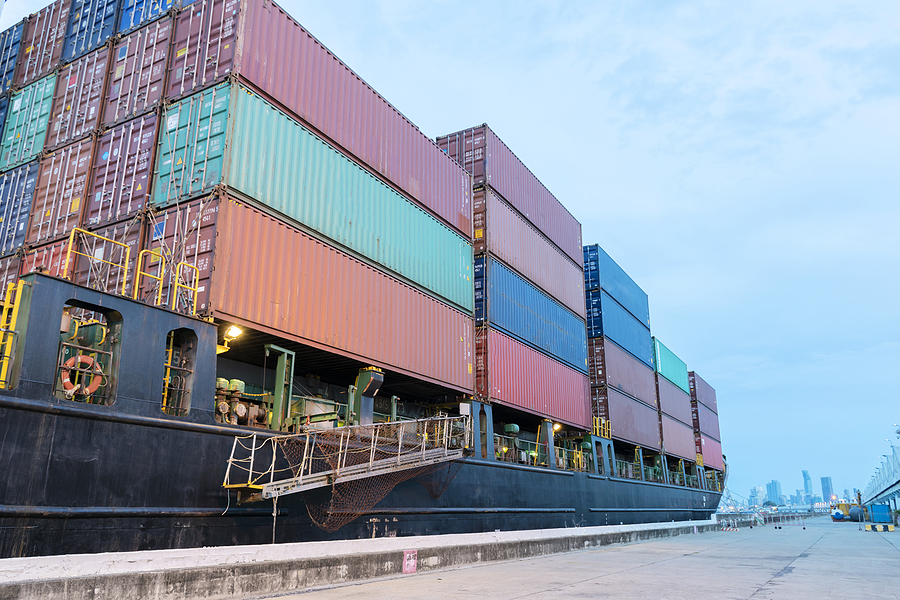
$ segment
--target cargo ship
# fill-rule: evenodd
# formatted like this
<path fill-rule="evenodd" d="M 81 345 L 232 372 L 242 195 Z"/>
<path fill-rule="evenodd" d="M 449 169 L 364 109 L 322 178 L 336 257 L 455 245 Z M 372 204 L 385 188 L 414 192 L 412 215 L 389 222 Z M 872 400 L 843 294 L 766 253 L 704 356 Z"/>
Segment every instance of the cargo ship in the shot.
<path fill-rule="evenodd" d="M 707 519 L 717 510 L 726 474 L 714 389 L 650 333 L 648 295 L 597 245 L 583 245 L 579 222 L 486 124 L 430 139 L 275 3 L 265 0 L 198 0 L 172 5 L 111 0 L 58 0 L 0 34 L 0 214 L 0 282 L 3 302 L 0 334 L 0 557 L 28 556 Z"/>

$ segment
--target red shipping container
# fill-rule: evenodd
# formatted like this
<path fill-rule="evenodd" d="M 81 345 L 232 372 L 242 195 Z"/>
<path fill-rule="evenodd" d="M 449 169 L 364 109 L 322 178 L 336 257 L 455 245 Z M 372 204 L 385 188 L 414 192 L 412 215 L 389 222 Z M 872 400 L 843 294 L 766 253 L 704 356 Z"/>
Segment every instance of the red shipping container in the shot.
<path fill-rule="evenodd" d="M 720 442 L 720 433 L 718 416 L 703 404 L 698 402 L 692 402 L 692 418 L 694 431 L 702 433 Z"/>
<path fill-rule="evenodd" d="M 660 416 L 662 428 L 663 444 L 666 455 L 672 455 L 692 461 L 696 461 L 694 435 L 692 428 L 666 415 L 662 414 Z"/>
<path fill-rule="evenodd" d="M 660 428 L 657 410 L 646 405 L 606 386 L 591 388 L 591 402 L 594 415 L 610 421 L 612 438 L 624 441 L 656 450 L 660 450 Z"/>
<path fill-rule="evenodd" d="M 87 206 L 84 221 L 88 228 L 125 219 L 141 210 L 147 202 L 149 185 L 152 178 L 153 160 L 156 148 L 158 117 L 156 113 L 151 113 L 111 128 L 98 139 L 95 159 L 92 166 Z"/>
<path fill-rule="evenodd" d="M 164 97 L 168 60 L 170 52 L 173 17 L 164 17 L 126 36 L 114 46 L 109 64 L 108 81 L 108 89 L 105 100 L 103 123 L 107 125 L 147 112 L 159 104 Z"/>
<path fill-rule="evenodd" d="M 16 74 L 16 85 L 21 86 L 26 85 L 46 75 L 58 66 L 63 48 L 68 20 L 71 0 L 57 0 L 29 17 L 21 42 L 22 52 Z"/>
<path fill-rule="evenodd" d="M 693 421 L 691 406 L 691 399 L 689 395 L 675 385 L 670 382 L 664 377 L 657 374 L 655 376 L 660 410 L 667 415 L 676 419 L 690 428 Z"/>
<path fill-rule="evenodd" d="M 338 146 L 471 240 L 471 180 L 467 173 L 414 125 L 276 4 L 263 0 L 196 0 L 177 15 L 167 86 L 167 97 L 173 99 L 189 94 L 233 74 L 290 113 L 301 119 Z"/>
<path fill-rule="evenodd" d="M 9 283 L 15 283 L 20 276 L 22 259 L 18 254 L 0 258 L 0 298 L 5 298 L 6 289 Z"/>
<path fill-rule="evenodd" d="M 476 333 L 476 394 L 500 403 L 517 407 L 531 413 L 588 430 L 592 424 L 589 400 L 589 381 L 585 375 L 493 329 L 481 328 Z"/>
<path fill-rule="evenodd" d="M 689 371 L 689 384 L 691 392 L 691 396 L 692 400 L 697 401 L 703 404 L 713 412 L 717 414 L 717 404 L 716 393 L 714 389 L 698 375 L 694 371 Z"/>
<path fill-rule="evenodd" d="M 474 389 L 473 363 L 473 318 L 274 218 L 229 197 L 210 197 L 184 206 L 174 207 L 151 219 L 144 247 L 156 249 L 164 245 L 168 265 L 184 260 L 197 265 L 201 274 L 199 308 L 220 318 L 235 321 L 292 340 L 467 393 Z"/>
<path fill-rule="evenodd" d="M 110 50 L 107 45 L 78 59 L 62 68 L 57 76 L 56 87 L 50 115 L 45 147 L 54 148 L 95 131 L 100 125 L 106 87 L 106 79 Z"/>
<path fill-rule="evenodd" d="M 140 215 L 135 218 L 93 229 L 87 234 L 76 234 L 76 248 L 80 254 L 73 256 L 70 267 L 73 281 L 77 284 L 108 293 L 122 294 L 131 296 L 138 254 L 142 248 L 143 221 Z M 119 266 L 127 264 L 127 271 Z M 124 249 L 120 244 L 125 244 L 128 250 Z"/>
<path fill-rule="evenodd" d="M 564 254 L 532 226 L 501 198 L 489 190 L 480 190 L 474 193 L 474 244 L 475 254 L 489 252 L 564 305 L 581 318 L 585 317 L 584 273 Z"/>
<path fill-rule="evenodd" d="M 494 190 L 545 235 L 573 261 L 579 268 L 583 268 L 583 255 L 581 225 L 568 211 L 498 137 L 486 124 L 437 138 L 437 143 L 472 174 L 475 187 L 488 186 Z"/>
<path fill-rule="evenodd" d="M 724 458 L 722 453 L 721 444 L 717 441 L 702 434 L 695 434 L 696 439 L 696 443 L 699 449 L 698 452 L 702 455 L 704 466 L 713 468 L 720 471 L 724 471 Z"/>
<path fill-rule="evenodd" d="M 37 184 L 34 195 L 26 242 L 30 244 L 40 244 L 53 239 L 67 235 L 73 228 L 80 226 L 86 196 L 94 145 L 94 138 L 88 138 L 64 147 L 44 157 L 41 161 Z"/>
<path fill-rule="evenodd" d="M 24 275 L 36 270 L 40 271 L 52 276 L 65 277 L 67 272 L 66 265 L 69 243 L 68 237 L 36 247 L 26 253 L 22 259 L 20 275 Z"/>
<path fill-rule="evenodd" d="M 592 386 L 607 385 L 638 399 L 652 406 L 657 406 L 657 393 L 653 370 L 611 341 L 606 338 L 588 338 L 588 366 Z"/>

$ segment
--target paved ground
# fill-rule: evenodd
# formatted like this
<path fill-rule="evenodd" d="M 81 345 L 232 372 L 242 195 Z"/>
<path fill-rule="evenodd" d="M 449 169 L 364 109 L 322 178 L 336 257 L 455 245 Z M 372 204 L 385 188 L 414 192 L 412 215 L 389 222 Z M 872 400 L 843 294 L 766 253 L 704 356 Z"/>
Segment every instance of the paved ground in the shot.
<path fill-rule="evenodd" d="M 265 597 L 298 600 L 380 598 L 400 599 L 485 598 L 519 599 L 524 598 L 710 599 L 900 599 L 900 528 L 891 533 L 864 532 L 855 523 L 832 523 L 827 517 L 808 520 L 806 529 L 791 526 L 776 530 L 771 526 L 699 535 L 686 535 L 660 540 L 528 559 L 415 574 L 293 594 Z"/>

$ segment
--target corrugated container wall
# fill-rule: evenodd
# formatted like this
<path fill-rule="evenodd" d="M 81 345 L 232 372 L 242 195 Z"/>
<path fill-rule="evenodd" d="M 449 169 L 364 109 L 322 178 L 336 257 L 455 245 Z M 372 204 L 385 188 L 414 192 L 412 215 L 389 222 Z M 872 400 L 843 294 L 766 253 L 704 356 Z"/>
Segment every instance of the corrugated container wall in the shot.
<path fill-rule="evenodd" d="M 531 413 L 552 418 L 577 427 L 590 429 L 591 421 L 589 382 L 585 375 L 491 328 L 479 328 L 476 334 L 476 394 L 498 402 L 523 409 Z"/>
<path fill-rule="evenodd" d="M 42 244 L 69 234 L 73 228 L 79 227 L 86 197 L 94 146 L 94 138 L 88 138 L 64 147 L 46 156 L 41 160 L 39 173 L 26 240 L 28 244 Z"/>
<path fill-rule="evenodd" d="M 656 450 L 660 450 L 660 430 L 657 410 L 627 396 L 610 387 L 599 387 L 591 389 L 592 401 L 592 409 L 595 415 L 610 420 L 612 438 L 635 444 Z"/>
<path fill-rule="evenodd" d="M 468 311 L 472 311 L 472 244 L 413 202 L 411 202 L 260 97 L 238 84 L 224 84 L 197 94 L 164 109 L 153 192 L 154 204 L 161 205 L 207 192 L 221 183 L 259 202 Z"/>
<path fill-rule="evenodd" d="M 0 255 L 6 255 L 14 252 L 23 245 L 25 241 L 27 225 L 31 210 L 36 185 L 39 163 L 35 161 L 6 172 L 0 173 Z"/>
<path fill-rule="evenodd" d="M 0 97 L 0 132 L 2 132 L 5 122 L 9 106 L 9 100 L 8 96 L 4 96 Z"/>
<path fill-rule="evenodd" d="M 611 339 L 634 356 L 650 367 L 653 363 L 652 357 L 653 347 L 650 331 L 646 327 L 605 292 L 601 290 L 590 290 L 585 293 L 587 337 L 605 337 Z"/>
<path fill-rule="evenodd" d="M 591 384 L 595 386 L 607 385 L 642 401 L 652 406 L 657 406 L 657 395 L 654 374 L 651 368 L 636 359 L 613 342 L 605 338 L 590 338 L 588 342 L 588 361 Z"/>
<path fill-rule="evenodd" d="M 114 45 L 109 65 L 108 80 L 108 89 L 105 99 L 103 121 L 106 126 L 143 113 L 158 105 L 164 97 L 167 68 L 173 24 L 172 16 L 156 21 L 126 36 Z"/>
<path fill-rule="evenodd" d="M 471 240 L 471 180 L 464 170 L 444 153 L 414 125 L 278 6 L 264 0 L 198 0 L 182 11 L 177 18 L 167 88 L 169 98 L 177 98 L 207 86 L 232 74 L 247 82 L 383 177 Z"/>
<path fill-rule="evenodd" d="M 61 59 L 64 63 L 79 57 L 95 49 L 104 43 L 116 32 L 117 28 L 120 0 L 72 0 Z"/>
<path fill-rule="evenodd" d="M 690 390 L 687 367 L 686 364 L 664 345 L 654 337 L 653 340 L 653 366 L 655 371 L 660 374 L 683 390 L 685 393 L 690 394 Z"/>
<path fill-rule="evenodd" d="M 91 259 L 81 255 L 73 255 L 72 262 L 73 281 L 77 284 L 108 293 L 131 295 L 139 252 L 142 248 L 142 237 L 144 230 L 142 218 L 138 217 L 96 229 L 91 232 L 102 238 L 77 233 L 76 238 L 79 253 L 89 255 Z M 117 266 L 125 264 L 128 255 L 127 271 Z M 127 254 L 120 244 L 125 244 L 129 250 Z"/>
<path fill-rule="evenodd" d="M 110 50 L 107 45 L 97 50 L 85 55 L 61 68 L 58 75 L 45 146 L 49 149 L 54 148 L 93 132 L 99 127 L 104 103 L 105 86 Z"/>
<path fill-rule="evenodd" d="M 682 423 L 689 426 L 693 423 L 690 396 L 663 377 L 656 374 L 656 381 L 660 410 L 665 414 L 678 420 Z"/>
<path fill-rule="evenodd" d="M 158 248 L 165 239 L 168 265 L 187 258 L 201 268 L 202 308 L 224 319 L 232 318 L 264 330 L 271 329 L 292 340 L 447 386 L 466 394 L 474 390 L 473 357 L 473 325 L 471 317 L 286 224 L 228 197 L 219 201 L 209 200 L 200 217 L 195 202 L 193 214 L 184 214 L 187 207 L 173 207 L 148 226 L 150 234 L 144 247 Z"/>
<path fill-rule="evenodd" d="M 717 414 L 717 406 L 716 391 L 694 371 L 689 371 L 689 385 L 691 389 L 692 400 L 699 401 L 713 412 Z"/>
<path fill-rule="evenodd" d="M 0 170 L 5 170 L 17 165 L 28 162 L 38 156 L 43 150 L 56 81 L 54 74 L 35 82 L 12 95 L 10 99 L 3 131 L 2 145 L 0 145 Z"/>
<path fill-rule="evenodd" d="M 42 269 L 46 274 L 57 277 L 66 277 L 65 266 L 69 243 L 67 237 L 59 240 L 33 248 L 22 257 L 20 275 L 24 275 L 38 269 Z"/>
<path fill-rule="evenodd" d="M 192 0 L 121 0 L 121 11 L 117 30 L 120 34 L 141 26 L 168 11 L 177 4 L 185 7 Z"/>
<path fill-rule="evenodd" d="M 110 129 L 99 138 L 90 178 L 87 210 L 84 221 L 88 228 L 124 219 L 139 212 L 146 204 L 148 197 L 148 188 L 152 178 L 153 159 L 156 148 L 158 116 L 154 112 L 119 125 Z"/>
<path fill-rule="evenodd" d="M 27 19 L 14 25 L 0 33 L 0 94 L 8 92 L 14 83 L 20 55 L 21 42 Z"/>
<path fill-rule="evenodd" d="M 437 138 L 437 144 L 472 174 L 475 186 L 489 186 L 511 205 L 568 256 L 578 267 L 582 267 L 583 256 L 581 232 L 581 225 L 486 124 Z"/>
<path fill-rule="evenodd" d="M 692 428 L 664 414 L 660 415 L 662 426 L 663 445 L 666 454 L 676 456 L 693 461 L 696 461 L 694 434 Z"/>
<path fill-rule="evenodd" d="M 65 35 L 70 9 L 71 0 L 58 0 L 38 11 L 28 19 L 22 43 L 22 54 L 16 76 L 16 84 L 20 86 L 26 85 L 46 75 L 59 65 L 62 51 L 65 41 Z"/>
<path fill-rule="evenodd" d="M 15 283 L 18 279 L 20 275 L 22 259 L 20 255 L 16 254 L 0 258 L 0 288 L 4 294 L 9 283 Z"/>
<path fill-rule="evenodd" d="M 648 296 L 620 266 L 619 266 L 598 244 L 583 246 L 584 268 L 584 281 L 586 290 L 592 290 L 603 289 L 630 313 L 648 328 L 650 327 L 649 306 Z"/>
<path fill-rule="evenodd" d="M 586 339 L 583 321 L 523 278 L 492 258 L 478 257 L 475 261 L 475 317 L 478 324 L 489 324 L 542 352 L 559 360 L 587 375 Z"/>
<path fill-rule="evenodd" d="M 698 402 L 692 402 L 692 418 L 694 430 L 704 434 L 718 441 L 721 440 L 718 416 L 705 406 Z"/>
<path fill-rule="evenodd" d="M 578 315 L 584 317 L 584 297 L 582 272 L 575 264 L 502 199 L 489 190 L 482 189 L 474 193 L 474 246 L 476 255 L 488 251 Z"/>
<path fill-rule="evenodd" d="M 718 470 L 724 470 L 724 459 L 720 443 L 702 434 L 696 434 L 696 444 L 698 447 L 698 451 L 703 457 L 704 466 L 711 467 Z"/>

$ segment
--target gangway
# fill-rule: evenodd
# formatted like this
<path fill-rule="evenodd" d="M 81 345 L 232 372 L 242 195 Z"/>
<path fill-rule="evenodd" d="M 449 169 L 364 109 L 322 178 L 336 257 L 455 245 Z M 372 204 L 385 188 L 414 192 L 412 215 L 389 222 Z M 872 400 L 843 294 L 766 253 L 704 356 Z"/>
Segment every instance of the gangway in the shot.
<path fill-rule="evenodd" d="M 389 475 L 403 479 L 403 472 L 410 471 L 412 476 L 434 466 L 464 458 L 469 452 L 471 433 L 469 416 L 438 416 L 432 418 L 320 429 L 308 427 L 296 434 L 277 436 L 255 434 L 235 438 L 222 487 L 238 490 L 241 502 L 253 502 L 363 479 Z"/>

